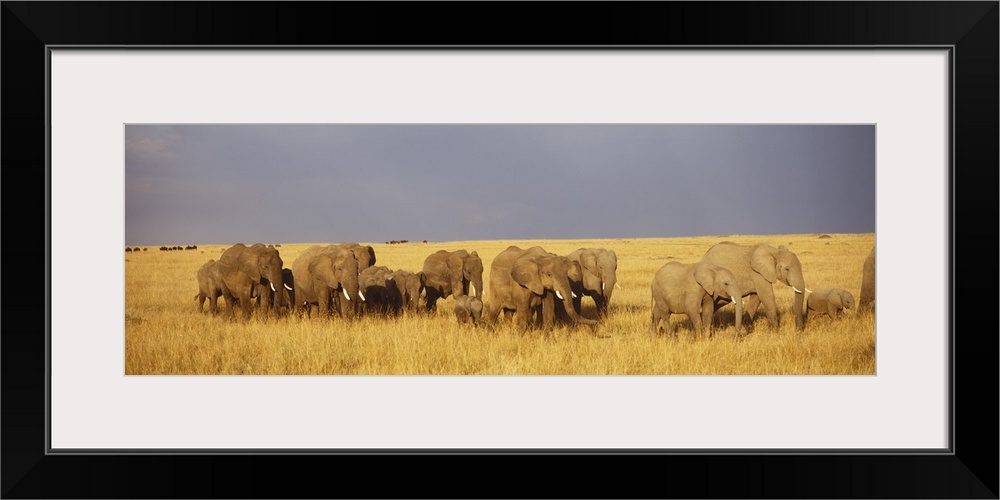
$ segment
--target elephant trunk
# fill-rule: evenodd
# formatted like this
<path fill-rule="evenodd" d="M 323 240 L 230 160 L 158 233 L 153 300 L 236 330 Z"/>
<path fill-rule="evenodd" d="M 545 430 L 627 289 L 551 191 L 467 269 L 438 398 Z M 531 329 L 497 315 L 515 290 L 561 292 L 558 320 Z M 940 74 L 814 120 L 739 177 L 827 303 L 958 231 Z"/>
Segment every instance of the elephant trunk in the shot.
<path fill-rule="evenodd" d="M 595 326 L 597 321 L 584 318 L 577 313 L 574 307 L 572 291 L 568 281 L 561 286 L 556 288 L 557 298 L 563 301 L 565 311 L 571 320 L 575 323 L 580 323 L 591 326 Z"/>
<path fill-rule="evenodd" d="M 276 313 L 284 303 L 286 294 L 283 293 L 284 285 L 284 281 L 280 266 L 274 271 L 270 272 L 266 278 L 270 281 L 269 290 L 265 290 L 264 293 L 271 293 L 274 297 L 272 307 Z"/>
<path fill-rule="evenodd" d="M 602 279 L 602 294 L 603 296 L 602 313 L 606 313 L 613 293 L 617 284 L 616 281 L 616 276 L 613 274 Z"/>
<path fill-rule="evenodd" d="M 358 278 L 348 276 L 347 280 L 341 283 L 342 287 L 341 294 L 342 294 L 341 301 L 343 305 L 342 315 L 347 318 L 354 317 L 363 300 Z"/>
<path fill-rule="evenodd" d="M 730 297 L 734 301 L 735 309 L 735 328 L 737 333 L 742 332 L 743 306 L 743 300 L 739 293 L 735 293 Z"/>
<path fill-rule="evenodd" d="M 482 299 L 484 291 L 482 278 L 481 275 L 477 277 L 474 277 L 470 284 L 474 287 L 474 291 L 470 289 L 470 295 L 478 298 Z"/>
<path fill-rule="evenodd" d="M 803 277 L 800 275 L 792 275 L 789 280 L 789 284 L 795 289 L 795 293 L 792 311 L 792 313 L 795 319 L 796 329 L 800 331 L 804 329 L 804 322 L 803 307 L 806 288 Z"/>

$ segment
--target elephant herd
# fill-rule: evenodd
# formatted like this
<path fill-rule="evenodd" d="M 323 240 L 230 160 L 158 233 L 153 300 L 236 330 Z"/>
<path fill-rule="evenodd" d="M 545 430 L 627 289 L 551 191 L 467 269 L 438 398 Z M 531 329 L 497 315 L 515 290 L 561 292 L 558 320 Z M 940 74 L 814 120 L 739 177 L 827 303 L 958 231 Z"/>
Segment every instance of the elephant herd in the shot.
<path fill-rule="evenodd" d="M 784 246 L 774 247 L 766 244 L 740 245 L 729 242 L 723 242 L 710 247 L 699 262 L 686 264 L 674 261 L 668 262 L 657 271 L 652 282 L 652 313 L 651 332 L 659 332 L 660 322 L 669 324 L 670 314 L 687 314 L 697 335 L 712 327 L 713 316 L 722 306 L 733 302 L 735 309 L 734 320 L 736 332 L 741 332 L 744 313 L 752 318 L 762 305 L 769 324 L 773 329 L 779 324 L 773 284 L 777 282 L 791 287 L 795 293 L 791 313 L 794 318 L 797 330 L 803 331 L 806 317 L 825 314 L 837 320 L 842 310 L 855 308 L 853 294 L 840 288 L 819 288 L 812 290 L 806 288 L 801 264 L 797 256 Z M 863 265 L 860 307 L 868 309 L 874 306 L 875 252 L 874 247 Z M 743 297 L 747 297 L 745 308 Z"/>
<path fill-rule="evenodd" d="M 611 297 L 617 288 L 617 256 L 613 250 L 583 247 L 567 255 L 557 255 L 537 246 L 525 249 L 512 245 L 498 254 L 490 265 L 489 295 L 484 298 L 483 261 L 475 250 L 440 250 L 427 256 L 420 271 L 395 270 L 378 265 L 373 247 L 356 243 L 313 245 L 299 254 L 288 269 L 274 246 L 237 244 L 223 251 L 219 260 L 209 260 L 197 271 L 199 311 L 203 311 L 204 301 L 209 300 L 209 313 L 218 314 L 217 300 L 221 297 L 234 318 L 238 307 L 243 318 L 249 318 L 255 305 L 266 314 L 280 314 L 285 308 L 303 316 L 352 318 L 361 315 L 397 316 L 436 311 L 438 300 L 454 296 L 454 313 L 459 323 L 493 326 L 502 318 L 523 330 L 535 326 L 549 331 L 557 323 L 595 327 L 609 314 Z M 794 289 L 795 297 L 791 312 L 800 331 L 808 314 L 827 314 L 837 319 L 841 310 L 855 308 L 852 294 L 841 289 L 807 289 L 798 257 L 784 246 L 742 245 L 726 242 L 713 245 L 697 263 L 668 262 L 655 273 L 651 284 L 652 312 L 651 332 L 660 332 L 660 324 L 669 325 L 670 314 L 687 314 L 697 334 L 712 327 L 714 314 L 726 304 L 735 303 L 735 329 L 741 333 L 744 314 L 752 317 L 761 305 L 770 326 L 777 327 L 778 317 L 773 286 L 777 281 Z M 865 264 L 859 307 L 870 307 L 874 300 L 874 247 Z M 596 320 L 581 315 L 581 299 L 586 296 L 595 302 Z"/>

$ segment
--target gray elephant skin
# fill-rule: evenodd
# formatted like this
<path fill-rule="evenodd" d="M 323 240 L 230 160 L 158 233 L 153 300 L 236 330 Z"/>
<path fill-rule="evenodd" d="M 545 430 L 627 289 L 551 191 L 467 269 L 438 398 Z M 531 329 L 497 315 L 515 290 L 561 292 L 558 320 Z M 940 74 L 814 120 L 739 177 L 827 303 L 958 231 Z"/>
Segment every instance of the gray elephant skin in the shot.
<path fill-rule="evenodd" d="M 385 266 L 371 266 L 359 272 L 359 285 L 361 292 L 365 297 L 364 306 L 366 313 L 381 315 L 396 315 L 400 312 L 402 305 L 402 297 L 393 277 L 394 271 Z"/>
<path fill-rule="evenodd" d="M 238 243 L 223 252 L 219 260 L 219 267 L 224 283 L 231 293 L 223 295 L 230 309 L 233 310 L 233 297 L 237 298 L 245 320 L 251 316 L 251 297 L 259 295 L 265 287 L 275 291 L 274 284 L 283 282 L 282 275 L 283 262 L 277 250 L 259 243 L 249 246 Z M 283 304 L 284 294 L 278 294 L 272 302 L 268 295 L 264 294 L 265 299 L 262 305 L 263 310 L 270 311 L 272 306 L 275 313 Z"/>
<path fill-rule="evenodd" d="M 572 291 L 576 294 L 573 300 L 574 308 L 579 315 L 582 311 L 581 304 L 583 295 L 593 298 L 597 311 L 598 317 L 606 317 L 612 295 L 617 284 L 617 256 L 614 251 L 601 248 L 581 248 L 566 256 L 572 261 L 580 264 L 582 275 L 580 280 L 571 281 Z"/>
<path fill-rule="evenodd" d="M 396 270 L 391 274 L 392 282 L 396 287 L 396 292 L 400 302 L 402 309 L 408 313 L 415 314 L 419 311 L 419 299 L 425 288 L 425 276 L 423 272 L 414 272 L 403 270 Z"/>
<path fill-rule="evenodd" d="M 475 327 L 480 324 L 482 317 L 484 306 L 481 298 L 464 295 L 456 298 L 453 310 L 460 325 L 470 324 Z"/>
<path fill-rule="evenodd" d="M 849 292 L 845 290 L 837 288 L 818 288 L 811 291 L 806 301 L 807 315 L 810 320 L 819 315 L 825 314 L 834 319 L 839 319 L 841 311 L 845 309 L 851 310 L 855 309 L 855 303 L 853 295 Z"/>
<path fill-rule="evenodd" d="M 295 286 L 297 306 L 305 309 L 308 315 L 312 305 L 318 306 L 318 317 L 324 318 L 330 315 L 331 309 L 342 317 L 354 317 L 356 310 L 353 303 L 364 301 L 364 296 L 360 293 L 358 263 L 351 251 L 335 245 L 313 245 L 302 252 L 293 262 L 292 269 Z M 339 304 L 352 304 L 348 307 L 337 308 L 333 298 L 341 295 L 345 301 Z"/>
<path fill-rule="evenodd" d="M 414 313 L 418 311 L 419 298 L 424 286 L 424 278 L 423 273 L 415 273 L 403 270 L 392 270 L 385 266 L 372 266 L 360 272 L 359 277 L 361 290 L 365 298 L 365 310 L 376 314 L 397 316 L 405 312 Z"/>
<path fill-rule="evenodd" d="M 196 276 L 199 287 L 199 293 L 194 297 L 198 304 L 198 311 L 203 314 L 205 300 L 209 300 L 209 312 L 213 315 L 217 315 L 217 301 L 219 297 L 231 294 L 225 284 L 217 261 L 211 259 L 197 270 Z"/>
<path fill-rule="evenodd" d="M 453 295 L 457 297 L 464 295 L 469 295 L 482 298 L 483 288 L 483 262 L 476 251 L 469 252 L 463 249 L 455 251 L 440 250 L 430 255 L 425 259 L 422 271 L 425 277 L 426 303 L 426 310 L 431 311 L 435 310 L 437 300 Z"/>
<path fill-rule="evenodd" d="M 341 248 L 348 250 L 353 254 L 358 266 L 358 273 L 376 264 L 376 256 L 373 247 L 355 242 L 345 242 L 335 245 Z M 355 309 L 348 314 L 355 315 L 359 314 L 363 305 L 364 301 L 354 301 L 345 306 L 342 295 L 335 295 L 333 301 L 335 310 L 341 311 L 347 308 Z"/>
<path fill-rule="evenodd" d="M 542 325 L 545 330 L 552 330 L 555 318 L 555 300 L 560 300 L 572 323 L 596 326 L 597 321 L 583 318 L 573 308 L 569 271 L 574 266 L 567 257 L 552 254 L 537 246 L 525 250 L 515 246 L 511 246 L 498 254 L 491 264 L 490 279 L 490 292 L 485 303 L 485 321 L 493 325 L 501 311 L 512 318 L 515 324 L 523 330 L 528 329 L 530 317 L 541 307 Z"/>
<path fill-rule="evenodd" d="M 670 314 L 686 314 L 694 326 L 694 333 L 699 336 L 706 330 L 711 330 L 713 315 L 717 308 L 731 301 L 735 304 L 735 327 L 737 332 L 741 332 L 742 318 L 742 293 L 732 272 L 727 269 L 703 262 L 688 264 L 672 261 L 662 266 L 655 274 L 651 284 L 652 306 L 652 322 L 649 331 L 658 333 L 661 321 L 669 327 Z"/>
<path fill-rule="evenodd" d="M 773 328 L 778 328 L 779 321 L 773 286 L 774 282 L 780 282 L 793 288 L 795 295 L 792 311 L 797 329 L 801 331 L 804 327 L 804 295 L 806 288 L 801 264 L 797 256 L 784 246 L 774 247 L 766 244 L 742 245 L 726 242 L 714 245 L 704 254 L 702 261 L 731 271 L 737 279 L 737 285 L 748 301 L 744 310 L 752 321 L 759 306 L 763 305 L 769 324 Z"/>
<path fill-rule="evenodd" d="M 863 263 L 862 274 L 862 281 L 858 304 L 859 310 L 866 310 L 874 308 L 875 298 L 876 257 L 875 247 L 873 247 Z"/>

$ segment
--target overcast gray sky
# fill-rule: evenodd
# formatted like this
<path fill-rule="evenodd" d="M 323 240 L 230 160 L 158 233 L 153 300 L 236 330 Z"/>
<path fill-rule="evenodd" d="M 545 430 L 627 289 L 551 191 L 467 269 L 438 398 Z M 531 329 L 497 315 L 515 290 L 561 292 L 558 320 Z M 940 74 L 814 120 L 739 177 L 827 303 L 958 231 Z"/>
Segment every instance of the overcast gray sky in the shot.
<path fill-rule="evenodd" d="M 341 125 L 226 124 L 222 125 L 125 125 L 124 224 L 126 245 L 269 243 L 411 240 L 447 241 L 464 240 L 671 237 L 712 235 L 875 232 L 876 217 L 876 131 L 874 125 L 669 125 L 653 124 Z"/>

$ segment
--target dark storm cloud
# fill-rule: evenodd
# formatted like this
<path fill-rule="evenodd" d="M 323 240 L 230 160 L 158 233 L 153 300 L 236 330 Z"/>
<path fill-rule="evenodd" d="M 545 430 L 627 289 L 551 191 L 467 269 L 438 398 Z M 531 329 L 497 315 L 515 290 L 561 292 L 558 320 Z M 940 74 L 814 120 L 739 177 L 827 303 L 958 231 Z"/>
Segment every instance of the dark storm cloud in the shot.
<path fill-rule="evenodd" d="M 591 238 L 875 231 L 875 127 L 870 125 L 525 125 L 126 125 L 125 130 L 125 244 L 358 241 L 553 238 Z"/>

